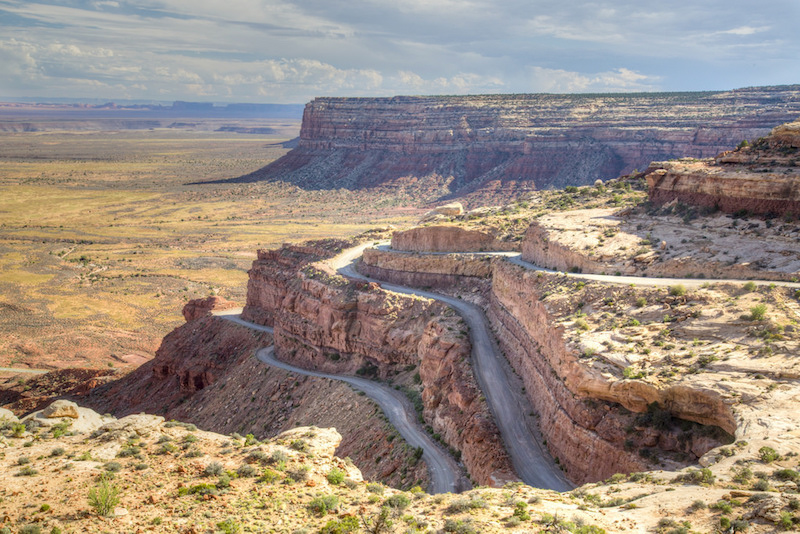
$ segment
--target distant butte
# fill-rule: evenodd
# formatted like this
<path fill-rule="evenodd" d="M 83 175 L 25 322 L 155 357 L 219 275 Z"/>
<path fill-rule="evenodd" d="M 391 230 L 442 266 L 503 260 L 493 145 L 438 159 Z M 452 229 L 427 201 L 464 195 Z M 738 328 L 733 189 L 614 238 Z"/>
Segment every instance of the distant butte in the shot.
<path fill-rule="evenodd" d="M 372 98 L 317 98 L 305 106 L 299 145 L 280 159 L 251 174 L 232 179 L 237 182 L 286 181 L 307 189 L 417 188 L 419 202 L 461 197 L 470 205 L 502 201 L 526 191 L 588 184 L 647 167 L 651 161 L 681 157 L 710 158 L 733 145 L 768 134 L 773 127 L 800 117 L 800 85 L 741 89 L 723 92 L 700 92 L 629 94 L 537 94 Z"/>

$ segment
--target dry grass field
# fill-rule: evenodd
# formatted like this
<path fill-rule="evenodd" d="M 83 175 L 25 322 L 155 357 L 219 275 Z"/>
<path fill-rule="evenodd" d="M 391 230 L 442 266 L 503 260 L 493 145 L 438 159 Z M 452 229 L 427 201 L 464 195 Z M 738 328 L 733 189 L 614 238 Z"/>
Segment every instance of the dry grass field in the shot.
<path fill-rule="evenodd" d="M 351 235 L 376 225 L 412 223 L 420 211 L 401 207 L 402 202 L 375 194 L 343 191 L 303 191 L 285 184 L 187 184 L 235 177 L 254 171 L 287 152 L 282 143 L 296 136 L 300 122 L 276 121 L 274 136 L 162 129 L 149 131 L 4 133 L 0 145 L 0 367 L 136 366 L 153 354 L 162 336 L 182 321 L 181 309 L 185 300 L 215 294 L 243 302 L 248 269 L 257 249 L 305 239 Z"/>

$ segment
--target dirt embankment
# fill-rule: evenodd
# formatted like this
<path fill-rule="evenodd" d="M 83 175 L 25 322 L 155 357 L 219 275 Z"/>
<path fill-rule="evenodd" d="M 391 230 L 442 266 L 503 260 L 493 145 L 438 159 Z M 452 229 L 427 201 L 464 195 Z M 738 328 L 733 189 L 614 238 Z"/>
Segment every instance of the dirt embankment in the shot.
<path fill-rule="evenodd" d="M 191 422 L 203 428 L 222 433 L 254 434 L 258 438 L 271 437 L 298 425 L 333 426 L 344 436 L 337 452 L 343 457 L 348 456 L 363 470 L 365 477 L 401 487 L 427 484 L 428 476 L 426 467 L 414 458 L 414 451 L 408 447 L 384 419 L 374 403 L 338 382 L 301 376 L 265 366 L 253 357 L 255 349 L 272 344 L 271 335 L 253 331 L 220 318 L 206 316 L 192 320 L 167 335 L 154 359 L 123 378 L 94 390 L 90 396 L 80 401 L 99 411 L 112 413 L 118 416 L 141 412 L 160 414 L 167 418 Z"/>

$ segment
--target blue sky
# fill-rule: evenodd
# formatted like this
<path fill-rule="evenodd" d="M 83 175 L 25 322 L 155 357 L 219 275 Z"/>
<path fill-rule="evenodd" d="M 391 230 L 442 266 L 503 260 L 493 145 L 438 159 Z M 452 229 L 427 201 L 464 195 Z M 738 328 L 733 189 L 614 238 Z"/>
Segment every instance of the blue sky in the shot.
<path fill-rule="evenodd" d="M 750 86 L 800 83 L 800 0 L 741 1 L 565 0 L 141 0 L 0 0 L 0 98 L 39 97 L 301 103 L 318 96 L 361 96 L 415 94 L 715 90 Z"/>

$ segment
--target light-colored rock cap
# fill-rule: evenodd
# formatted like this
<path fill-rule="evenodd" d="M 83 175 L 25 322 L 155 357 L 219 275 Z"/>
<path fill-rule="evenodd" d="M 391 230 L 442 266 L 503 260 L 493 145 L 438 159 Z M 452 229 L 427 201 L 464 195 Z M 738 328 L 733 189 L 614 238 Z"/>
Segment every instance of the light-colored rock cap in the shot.
<path fill-rule="evenodd" d="M 44 409 L 32 413 L 22 419 L 22 423 L 46 427 L 52 427 L 65 422 L 70 423 L 69 430 L 76 433 L 90 433 L 97 429 L 114 418 L 99 415 L 91 409 L 80 407 L 73 402 L 62 400 L 57 400 Z"/>
<path fill-rule="evenodd" d="M 336 449 L 341 442 L 342 438 L 341 434 L 334 428 L 298 427 L 282 433 L 275 438 L 277 442 L 301 440 L 305 441 L 308 447 L 308 452 L 320 457 L 333 457 Z"/>
<path fill-rule="evenodd" d="M 11 422 L 13 423 L 18 422 L 18 419 L 14 413 L 9 410 L 4 408 L 0 408 L 0 422 Z"/>
<path fill-rule="evenodd" d="M 57 400 L 41 411 L 42 416 L 46 418 L 61 418 L 68 417 L 66 418 L 78 419 L 79 417 L 78 405 L 73 402 L 65 400 Z"/>
<path fill-rule="evenodd" d="M 462 204 L 458 202 L 453 202 L 434 208 L 429 214 L 438 214 L 448 216 L 456 216 L 464 214 L 464 209 Z"/>

